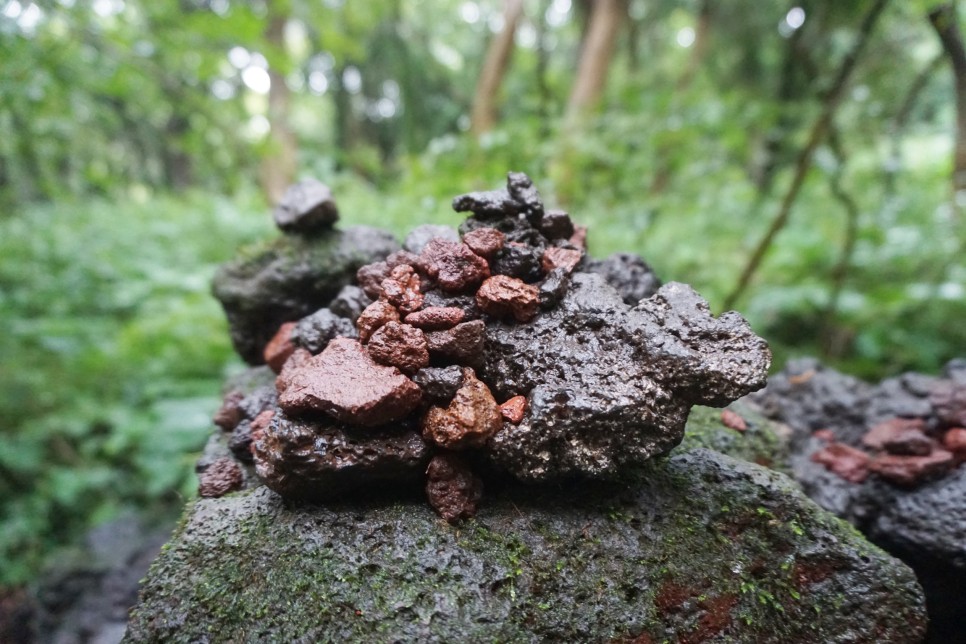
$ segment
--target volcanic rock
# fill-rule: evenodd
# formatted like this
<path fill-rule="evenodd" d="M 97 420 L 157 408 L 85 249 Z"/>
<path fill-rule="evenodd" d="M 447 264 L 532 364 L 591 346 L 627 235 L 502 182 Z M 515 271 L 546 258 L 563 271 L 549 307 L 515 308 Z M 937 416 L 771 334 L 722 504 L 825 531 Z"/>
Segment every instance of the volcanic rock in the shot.
<path fill-rule="evenodd" d="M 336 315 L 330 308 L 323 308 L 300 320 L 295 326 L 291 335 L 293 343 L 297 346 L 305 348 L 312 354 L 318 354 L 326 347 L 331 340 L 337 337 L 345 337 L 354 338 L 358 336 L 355 325 L 350 319 Z"/>
<path fill-rule="evenodd" d="M 870 461 L 868 465 L 870 471 L 897 485 L 911 487 L 925 481 L 940 477 L 948 471 L 954 464 L 953 454 L 945 450 L 937 449 L 924 456 L 903 456 L 892 454 L 879 454 Z"/>
<path fill-rule="evenodd" d="M 199 475 L 199 496 L 208 498 L 219 497 L 242 488 L 243 476 L 240 466 L 230 458 L 221 458 L 210 465 Z"/>
<path fill-rule="evenodd" d="M 440 330 L 451 328 L 462 322 L 466 315 L 464 309 L 457 307 L 427 307 L 423 309 L 409 314 L 403 319 L 406 323 L 416 327 L 427 331 Z"/>
<path fill-rule="evenodd" d="M 456 229 L 450 226 L 441 225 L 423 224 L 413 229 L 407 236 L 404 241 L 403 248 L 407 251 L 419 255 L 427 243 L 434 238 L 438 238 L 452 242 L 460 242 L 460 236 Z"/>
<path fill-rule="evenodd" d="M 382 284 L 389 276 L 391 270 L 387 262 L 383 261 L 377 261 L 363 266 L 359 268 L 356 274 L 356 281 L 366 296 L 374 300 L 379 299 L 382 295 Z"/>
<path fill-rule="evenodd" d="M 943 441 L 943 446 L 948 450 L 952 452 L 960 458 L 966 457 L 966 428 L 954 428 L 949 430 L 944 434 Z"/>
<path fill-rule="evenodd" d="M 391 235 L 383 231 L 364 227 L 354 227 L 343 231 L 332 230 L 314 237 L 283 236 L 264 249 L 222 266 L 214 277 L 213 290 L 225 310 L 233 343 L 242 358 L 251 364 L 263 363 L 263 349 L 282 323 L 299 319 L 325 306 L 342 288 L 353 280 L 359 267 L 382 258 L 397 249 L 398 245 Z"/>
<path fill-rule="evenodd" d="M 476 377 L 472 369 L 466 368 L 463 372 L 463 382 L 446 408 L 434 406 L 429 409 L 422 422 L 422 437 L 445 449 L 456 450 L 472 447 L 480 447 L 502 427 L 502 413 L 488 387 Z"/>
<path fill-rule="evenodd" d="M 426 337 L 431 355 L 468 364 L 476 364 L 481 358 L 484 346 L 484 340 L 485 324 L 481 319 L 459 324 L 451 329 L 427 332 Z"/>
<path fill-rule="evenodd" d="M 860 483 L 867 478 L 869 471 L 869 455 L 863 451 L 842 443 L 832 442 L 818 451 L 813 453 L 811 457 L 812 461 L 822 464 L 831 471 L 846 480 L 853 483 Z"/>
<path fill-rule="evenodd" d="M 618 291 L 625 302 L 630 305 L 636 305 L 639 301 L 650 297 L 658 291 L 662 284 L 660 280 L 648 264 L 641 257 L 628 253 L 615 253 L 602 260 L 591 260 L 586 263 L 585 272 L 600 274 L 612 286 Z"/>
<path fill-rule="evenodd" d="M 276 414 L 271 424 L 254 444 L 255 470 L 268 487 L 289 498 L 305 500 L 329 500 L 347 495 L 358 498 L 360 491 L 377 491 L 381 488 L 392 490 L 408 484 L 415 485 L 421 478 L 431 454 L 420 436 L 411 430 L 379 428 L 361 432 L 353 432 L 330 421 L 313 422 L 294 419 L 283 414 Z"/>
<path fill-rule="evenodd" d="M 569 271 L 559 268 L 549 272 L 539 287 L 538 296 L 540 307 L 543 309 L 553 308 L 558 304 L 565 294 L 570 284 Z"/>
<path fill-rule="evenodd" d="M 391 269 L 389 277 L 382 281 L 382 296 L 403 315 L 417 311 L 423 304 L 423 295 L 420 289 L 420 279 L 411 266 L 406 264 L 401 264 Z"/>
<path fill-rule="evenodd" d="M 499 251 L 503 248 L 505 241 L 505 235 L 497 229 L 484 227 L 472 231 L 464 235 L 462 241 L 475 253 L 487 259 L 491 259 Z"/>
<path fill-rule="evenodd" d="M 966 383 L 957 383 L 953 381 L 939 381 L 930 393 L 929 400 L 937 417 L 944 425 L 952 427 L 966 427 Z"/>
<path fill-rule="evenodd" d="M 496 275 L 485 280 L 476 294 L 477 306 L 486 313 L 497 318 L 505 319 L 511 317 L 519 322 L 527 322 L 535 316 L 539 307 L 539 292 L 537 288 L 518 279 L 504 275 Z"/>
<path fill-rule="evenodd" d="M 486 260 L 473 252 L 469 247 L 462 243 L 449 242 L 442 239 L 433 239 L 428 242 L 420 254 L 419 268 L 436 281 L 444 291 L 457 293 L 476 288 L 490 273 Z"/>
<path fill-rule="evenodd" d="M 363 342 L 368 342 L 373 333 L 386 323 L 394 321 L 398 322 L 400 318 L 398 310 L 388 302 L 380 299 L 375 301 L 366 308 L 359 317 L 356 322 L 359 339 Z"/>
<path fill-rule="evenodd" d="M 367 346 L 369 353 L 375 361 L 385 365 L 397 367 L 404 373 L 412 374 L 429 365 L 429 353 L 426 338 L 422 331 L 408 324 L 390 321 L 378 329 L 372 336 Z"/>
<path fill-rule="evenodd" d="M 540 232 L 550 240 L 564 239 L 568 239 L 574 234 L 575 230 L 574 225 L 568 213 L 561 210 L 547 210 L 544 214 L 538 225 Z"/>
<path fill-rule="evenodd" d="M 742 416 L 730 409 L 724 409 L 721 413 L 721 421 L 725 426 L 740 432 L 747 431 L 747 424 Z"/>
<path fill-rule="evenodd" d="M 378 426 L 404 417 L 419 404 L 421 392 L 417 385 L 394 368 L 377 364 L 357 339 L 337 338 L 330 342 L 322 353 L 291 369 L 287 365 L 277 380 L 279 406 L 291 415 L 325 413 L 342 422 L 355 425 Z"/>
<path fill-rule="evenodd" d="M 863 436 L 861 441 L 863 446 L 876 450 L 882 450 L 887 449 L 887 445 L 901 443 L 905 437 L 913 442 L 913 448 L 920 437 L 926 441 L 925 455 L 931 450 L 932 445 L 928 443 L 929 439 L 922 433 L 926 426 L 926 421 L 922 418 L 891 418 L 874 426 Z"/>
<path fill-rule="evenodd" d="M 236 459 L 243 463 L 251 463 L 251 446 L 253 439 L 252 421 L 248 420 L 243 420 L 236 426 L 232 432 L 228 442 L 228 447 Z"/>
<path fill-rule="evenodd" d="M 533 247 L 516 242 L 511 242 L 503 247 L 492 263 L 493 273 L 520 279 L 528 283 L 536 282 L 541 278 L 542 263 L 541 259 L 543 250 L 541 246 Z"/>
<path fill-rule="evenodd" d="M 275 410 L 266 410 L 253 419 L 250 424 L 250 430 L 251 442 L 253 443 L 261 438 L 265 430 L 267 430 L 271 423 L 275 414 Z M 253 449 L 251 443 L 249 446 L 251 452 Z"/>
<path fill-rule="evenodd" d="M 351 285 L 347 285 L 341 289 L 334 299 L 330 303 L 328 307 L 335 315 L 349 319 L 354 324 L 363 311 L 372 301 L 359 286 Z"/>
<path fill-rule="evenodd" d="M 291 186 L 287 189 L 273 213 L 275 224 L 284 232 L 307 234 L 315 233 L 332 227 L 338 219 L 338 210 L 329 187 L 313 179 L 307 179 Z"/>
<path fill-rule="evenodd" d="M 234 390 L 225 396 L 221 405 L 213 417 L 213 423 L 225 431 L 231 431 L 243 417 L 243 412 L 240 405 L 245 396 L 241 391 Z"/>
<path fill-rule="evenodd" d="M 419 370 L 413 377 L 414 382 L 422 388 L 424 400 L 438 406 L 447 406 L 463 383 L 463 369 L 455 364 L 447 367 L 430 367 Z"/>
<path fill-rule="evenodd" d="M 509 172 L 508 176 L 507 189 L 469 193 L 455 197 L 452 203 L 453 209 L 457 212 L 471 212 L 481 220 L 502 219 L 510 215 L 523 214 L 528 220 L 537 221 L 542 217 L 544 209 L 538 193 L 531 180 L 523 173 Z"/>
<path fill-rule="evenodd" d="M 559 247 L 549 247 L 544 252 L 541 261 L 541 267 L 545 274 L 558 268 L 562 268 L 568 273 L 574 270 L 580 262 L 583 257 L 583 253 L 578 250 Z"/>
<path fill-rule="evenodd" d="M 286 322 L 280 326 L 278 331 L 269 342 L 264 349 L 263 356 L 266 363 L 274 372 L 278 373 L 281 369 L 285 362 L 295 350 L 295 346 L 292 340 L 292 332 L 296 326 L 296 322 Z"/>
<path fill-rule="evenodd" d="M 427 469 L 426 493 L 430 504 L 443 519 L 451 523 L 474 517 L 483 491 L 483 481 L 474 474 L 465 461 L 455 454 L 443 453 L 433 457 Z"/>
<path fill-rule="evenodd" d="M 503 417 L 506 421 L 516 425 L 520 423 L 525 415 L 526 407 L 526 397 L 522 396 L 515 396 L 500 405 L 500 410 Z"/>

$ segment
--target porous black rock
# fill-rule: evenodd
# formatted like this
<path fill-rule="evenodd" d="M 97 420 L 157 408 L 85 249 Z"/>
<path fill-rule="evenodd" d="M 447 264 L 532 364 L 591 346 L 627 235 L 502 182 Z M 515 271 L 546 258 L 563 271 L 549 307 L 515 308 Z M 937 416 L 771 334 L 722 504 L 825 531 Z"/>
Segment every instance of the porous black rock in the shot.
<path fill-rule="evenodd" d="M 417 432 L 396 427 L 357 429 L 353 431 L 335 422 L 326 420 L 306 421 L 293 419 L 277 411 L 270 426 L 254 444 L 255 471 L 268 487 L 289 498 L 308 500 L 334 499 L 351 492 L 357 499 L 359 491 L 379 492 L 380 488 L 392 489 L 421 480 L 430 457 L 429 448 Z"/>
<path fill-rule="evenodd" d="M 399 248 L 395 239 L 387 232 L 367 227 L 352 227 L 344 231 L 332 230 L 310 238 L 298 236 L 283 236 L 262 249 L 222 266 L 214 278 L 213 291 L 225 310 L 234 346 L 244 360 L 253 365 L 264 363 L 262 351 L 282 323 L 299 319 L 329 304 L 345 285 L 350 284 L 361 266 L 380 260 Z"/>
<path fill-rule="evenodd" d="M 543 312 L 527 325 L 492 321 L 487 325 L 483 366 L 479 372 L 501 401 L 520 394 L 528 396 L 528 412 L 519 425 L 507 424 L 488 444 L 487 457 L 522 480 L 536 481 L 578 474 L 594 477 L 614 476 L 625 466 L 639 465 L 652 456 L 667 452 L 681 441 L 689 410 L 693 404 L 722 405 L 763 386 L 771 358 L 766 343 L 753 333 L 740 315 L 730 312 L 712 318 L 706 303 L 687 285 L 671 283 L 633 309 L 598 274 L 573 274 L 571 287 L 555 309 Z"/>
<path fill-rule="evenodd" d="M 338 316 L 349 318 L 354 324 L 365 308 L 373 302 L 365 293 L 362 289 L 355 285 L 345 285 L 332 300 L 327 307 Z"/>
<path fill-rule="evenodd" d="M 599 274 L 620 293 L 623 300 L 630 305 L 635 305 L 641 300 L 651 297 L 661 287 L 662 283 L 653 270 L 641 257 L 630 253 L 615 253 L 604 259 L 587 261 L 584 271 Z"/>
<path fill-rule="evenodd" d="M 453 398 L 463 381 L 462 368 L 456 364 L 445 367 L 429 367 L 419 370 L 412 378 L 414 382 L 422 388 L 424 400 L 432 404 L 443 406 L 447 405 Z"/>
<path fill-rule="evenodd" d="M 337 337 L 345 337 L 354 338 L 358 337 L 355 325 L 351 319 L 337 315 L 328 308 L 322 308 L 314 313 L 301 319 L 295 327 L 292 333 L 292 340 L 295 345 L 306 349 L 313 354 L 319 354 L 331 340 Z"/>
<path fill-rule="evenodd" d="M 310 234 L 331 228 L 338 219 L 338 210 L 329 187 L 314 179 L 306 179 L 291 186 L 287 189 L 273 213 L 274 222 L 282 231 L 291 233 Z"/>

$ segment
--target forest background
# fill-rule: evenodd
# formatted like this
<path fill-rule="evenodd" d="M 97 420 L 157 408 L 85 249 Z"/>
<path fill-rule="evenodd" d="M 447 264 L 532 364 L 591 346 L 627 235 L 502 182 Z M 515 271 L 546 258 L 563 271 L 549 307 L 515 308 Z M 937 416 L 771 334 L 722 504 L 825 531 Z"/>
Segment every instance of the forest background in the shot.
<path fill-rule="evenodd" d="M 401 234 L 418 223 L 459 223 L 448 202 L 457 193 L 500 186 L 508 169 L 530 173 L 548 201 L 591 228 L 590 250 L 596 257 L 623 250 L 642 255 L 663 279 L 690 282 L 720 311 L 737 307 L 772 345 L 778 368 L 791 356 L 815 355 L 845 371 L 874 380 L 909 369 L 933 372 L 966 349 L 966 57 L 956 5 L 926 0 L 380 0 L 0 0 L 0 589 L 32 579 L 57 549 L 74 543 L 85 530 L 130 508 L 165 522 L 194 494 L 193 463 L 206 439 L 224 377 L 242 366 L 232 353 L 222 312 L 208 290 L 215 265 L 273 234 L 269 210 L 286 185 L 300 177 L 316 177 L 333 187 L 345 225 L 373 224 Z"/>

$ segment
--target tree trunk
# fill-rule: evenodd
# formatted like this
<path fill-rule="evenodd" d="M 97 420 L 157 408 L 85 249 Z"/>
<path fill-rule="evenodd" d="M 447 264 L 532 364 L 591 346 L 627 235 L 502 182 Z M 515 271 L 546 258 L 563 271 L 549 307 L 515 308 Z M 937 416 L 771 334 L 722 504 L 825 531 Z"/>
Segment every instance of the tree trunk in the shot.
<path fill-rule="evenodd" d="M 297 141 L 290 124 L 290 109 L 291 93 L 285 82 L 285 76 L 279 70 L 277 65 L 269 64 L 270 85 L 267 116 L 270 126 L 269 143 L 270 147 L 261 164 L 261 179 L 263 192 L 270 204 L 275 204 L 280 200 L 288 186 L 294 181 L 297 165 Z M 288 17 L 288 11 L 278 6 L 286 3 L 275 3 L 269 2 L 268 26 L 265 35 L 267 43 L 280 55 L 285 50 L 284 30 Z"/>
<path fill-rule="evenodd" d="M 712 22 L 712 0 L 702 0 L 699 8 L 694 41 L 692 45 L 686 69 L 678 81 L 677 90 L 683 91 L 689 88 L 705 60 L 710 39 Z"/>
<path fill-rule="evenodd" d="M 476 88 L 471 115 L 471 133 L 477 138 L 494 127 L 497 120 L 497 98 L 513 52 L 515 34 L 523 14 L 523 0 L 504 0 L 504 23 L 502 31 L 493 38 L 489 44 Z"/>
<path fill-rule="evenodd" d="M 957 14 L 953 3 L 938 6 L 929 12 L 929 20 L 939 36 L 943 49 L 950 61 L 954 76 L 956 111 L 956 134 L 954 152 L 953 189 L 956 194 L 966 191 L 966 51 L 957 22 Z M 954 197 L 954 203 L 958 200 Z"/>
<path fill-rule="evenodd" d="M 567 121 L 572 121 L 597 105 L 603 93 L 620 26 L 626 13 L 625 3 L 621 0 L 595 0 L 590 16 L 586 37 L 584 41 L 573 88 L 568 102 L 567 113 Z"/>

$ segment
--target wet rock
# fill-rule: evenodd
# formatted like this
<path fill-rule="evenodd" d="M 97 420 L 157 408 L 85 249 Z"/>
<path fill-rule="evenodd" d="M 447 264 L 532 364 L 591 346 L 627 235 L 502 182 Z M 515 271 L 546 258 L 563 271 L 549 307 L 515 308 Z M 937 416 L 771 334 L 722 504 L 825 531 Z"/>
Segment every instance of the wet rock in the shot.
<path fill-rule="evenodd" d="M 614 476 L 624 466 L 638 465 L 654 455 L 664 453 L 681 441 L 689 408 L 694 404 L 723 404 L 763 385 L 770 358 L 765 342 L 753 334 L 744 320 L 734 312 L 712 318 L 705 303 L 687 286 L 672 283 L 664 286 L 658 294 L 632 310 L 598 275 L 574 273 L 571 288 L 556 308 L 545 312 L 526 324 L 493 323 L 487 328 L 485 356 L 479 375 L 500 398 L 527 393 L 530 413 L 518 426 L 506 426 L 488 444 L 488 458 L 523 480 L 543 480 L 576 474 L 594 477 Z"/>
<path fill-rule="evenodd" d="M 960 458 L 966 457 L 966 428 L 954 428 L 947 431 L 943 437 L 943 446 Z"/>
<path fill-rule="evenodd" d="M 481 358 L 484 346 L 485 323 L 481 320 L 473 320 L 473 321 L 461 323 L 450 329 L 428 332 L 426 334 L 429 350 L 432 356 L 443 359 L 447 359 L 472 365 L 477 363 Z"/>
<path fill-rule="evenodd" d="M 456 450 L 472 447 L 480 447 L 502 427 L 502 417 L 500 409 L 487 386 L 476 377 L 472 369 L 463 369 L 463 382 L 446 408 L 434 406 L 429 409 L 422 422 L 422 437 L 445 449 Z"/>
<path fill-rule="evenodd" d="M 354 324 L 363 311 L 372 301 L 359 286 L 351 285 L 347 285 L 341 289 L 334 299 L 330 303 L 328 307 L 335 315 L 349 319 Z"/>
<path fill-rule="evenodd" d="M 406 264 L 401 264 L 391 269 L 389 277 L 382 281 L 382 296 L 403 315 L 414 312 L 423 306 L 424 297 L 421 291 L 421 284 L 420 279 L 411 266 Z"/>
<path fill-rule="evenodd" d="M 433 238 L 438 238 L 452 242 L 460 242 L 460 236 L 456 229 L 450 226 L 425 224 L 416 227 L 408 234 L 404 241 L 403 248 L 407 251 L 417 255 L 421 253 L 426 244 Z"/>
<path fill-rule="evenodd" d="M 540 232 L 550 240 L 569 239 L 574 235 L 575 231 L 574 225 L 570 218 L 569 214 L 561 210 L 547 210 L 538 225 Z M 580 248 L 586 248 L 584 243 Z"/>
<path fill-rule="evenodd" d="M 222 404 L 213 417 L 213 423 L 226 432 L 230 432 L 240 421 L 244 415 L 240 405 L 245 396 L 243 392 L 235 390 L 228 393 L 223 400 Z"/>
<path fill-rule="evenodd" d="M 721 413 L 721 422 L 727 427 L 735 430 L 741 432 L 747 431 L 748 427 L 744 418 L 737 413 L 730 409 L 724 409 Z"/>
<path fill-rule="evenodd" d="M 503 417 L 506 421 L 516 425 L 520 423 L 524 417 L 526 409 L 526 397 L 518 395 L 511 398 L 505 402 L 500 406 L 500 410 Z"/>
<path fill-rule="evenodd" d="M 462 241 L 476 254 L 487 259 L 491 259 L 504 247 L 505 239 L 505 235 L 497 229 L 486 227 L 480 227 L 464 235 Z"/>
<path fill-rule="evenodd" d="M 265 410 L 274 409 L 277 399 L 277 395 L 274 380 L 271 385 L 266 385 L 254 387 L 249 394 L 244 397 L 240 403 L 244 419 L 254 419 Z M 297 348 L 293 354 L 300 352 Z M 292 361 L 291 358 L 286 364 Z"/>
<path fill-rule="evenodd" d="M 268 343 L 265 348 L 263 354 L 265 363 L 276 373 L 280 371 L 285 362 L 295 350 L 295 346 L 292 340 L 292 333 L 296 325 L 296 322 L 286 322 L 280 326 L 278 331 Z"/>
<path fill-rule="evenodd" d="M 429 365 L 429 355 L 428 346 L 424 333 L 420 330 L 408 324 L 391 321 L 379 328 L 372 336 L 367 346 L 369 353 L 375 361 L 381 364 L 396 367 L 406 374 L 412 374 Z"/>
<path fill-rule="evenodd" d="M 933 388 L 929 396 L 929 400 L 936 416 L 943 425 L 953 427 L 966 427 L 966 384 L 957 383 L 953 381 L 939 381 Z"/>
<path fill-rule="evenodd" d="M 206 498 L 220 497 L 241 489 L 243 482 L 243 476 L 241 468 L 235 461 L 229 458 L 222 458 L 209 465 L 199 476 L 199 486 L 198 490 L 199 496 Z"/>
<path fill-rule="evenodd" d="M 822 465 L 842 478 L 852 483 L 860 483 L 867 478 L 869 471 L 869 455 L 863 451 L 842 443 L 832 442 L 812 454 L 811 460 Z"/>
<path fill-rule="evenodd" d="M 519 322 L 527 322 L 535 316 L 539 308 L 539 292 L 537 288 L 518 279 L 504 275 L 496 275 L 485 280 L 476 294 L 477 306 L 486 313 L 494 317 L 502 319 L 512 318 Z"/>
<path fill-rule="evenodd" d="M 419 263 L 419 254 L 410 252 L 404 249 L 390 254 L 385 261 L 390 269 L 394 269 L 400 266 L 406 265 L 414 268 Z"/>
<path fill-rule="evenodd" d="M 874 425 L 862 438 L 861 443 L 866 447 L 875 450 L 881 450 L 886 449 L 886 444 L 900 438 L 904 433 L 915 432 L 926 437 L 921 433 L 926 427 L 926 421 L 921 418 L 892 418 Z"/>
<path fill-rule="evenodd" d="M 331 228 L 338 219 L 338 210 L 329 187 L 314 179 L 307 179 L 290 186 L 273 212 L 273 217 L 277 226 L 285 232 L 306 234 L 314 233 Z"/>
<path fill-rule="evenodd" d="M 253 451 L 253 443 L 261 438 L 270 425 L 275 415 L 275 410 L 266 410 L 261 413 L 252 420 L 250 426 L 250 431 L 251 441 L 249 445 L 249 449 L 250 455 Z"/>
<path fill-rule="evenodd" d="M 354 338 L 359 336 L 355 326 L 351 320 L 337 315 L 328 308 L 323 308 L 308 316 L 296 323 L 291 334 L 293 345 L 307 349 L 311 354 L 318 354 L 326 347 L 331 340 L 337 337 L 345 337 Z"/>
<path fill-rule="evenodd" d="M 384 257 L 398 248 L 396 241 L 386 232 L 364 227 L 354 227 L 343 231 L 330 231 L 316 237 L 284 236 L 262 250 L 222 266 L 217 272 L 213 285 L 214 294 L 222 304 L 228 319 L 233 344 L 243 359 L 251 364 L 260 364 L 263 360 L 263 349 L 282 323 L 299 319 L 327 305 L 354 278 L 358 268 Z"/>
<path fill-rule="evenodd" d="M 868 463 L 869 470 L 877 474 L 888 481 L 897 485 L 910 487 L 926 481 L 941 477 L 954 465 L 954 456 L 949 452 L 941 449 L 937 449 L 925 456 L 903 456 L 892 454 L 879 454 Z"/>
<path fill-rule="evenodd" d="M 288 413 L 294 415 L 323 413 L 349 425 L 377 426 L 405 417 L 419 404 L 421 392 L 417 385 L 394 368 L 381 365 L 375 362 L 363 346 L 356 339 L 336 338 L 330 342 L 322 353 L 291 369 L 287 366 L 277 380 L 279 406 Z"/>
<path fill-rule="evenodd" d="M 542 247 L 533 247 L 515 242 L 511 242 L 502 249 L 493 261 L 493 273 L 517 278 L 529 283 L 538 281 L 542 276 L 541 267 Z"/>
<path fill-rule="evenodd" d="M 436 280 L 440 288 L 449 292 L 458 293 L 473 289 L 489 276 L 489 267 L 485 259 L 476 254 L 465 244 L 450 242 L 440 239 L 434 239 L 428 242 L 420 255 L 419 266 L 427 275 Z"/>
<path fill-rule="evenodd" d="M 428 447 L 415 431 L 381 428 L 360 432 L 351 432 L 335 423 L 326 421 L 312 422 L 294 419 L 277 413 L 270 426 L 254 444 L 255 470 L 268 487 L 289 498 L 314 501 L 329 500 L 350 495 L 359 498 L 360 493 L 389 488 L 394 490 L 419 481 L 430 458 Z"/>
<path fill-rule="evenodd" d="M 634 305 L 643 299 L 649 298 L 658 291 L 662 284 L 649 265 L 641 257 L 628 253 L 615 253 L 602 260 L 594 260 L 588 261 L 584 271 L 599 274 L 613 287 L 618 291 L 625 302 L 630 305 Z"/>
<path fill-rule="evenodd" d="M 546 273 L 559 268 L 564 270 L 569 273 L 575 269 L 583 257 L 583 253 L 578 250 L 559 247 L 549 247 L 544 252 L 541 261 L 542 270 Z"/>
<path fill-rule="evenodd" d="M 586 250 L 587 246 L 587 242 L 588 228 L 584 226 L 575 226 L 574 234 L 569 238 L 569 243 L 576 248 L 583 250 Z"/>
<path fill-rule="evenodd" d="M 539 194 L 529 178 L 524 173 L 509 172 L 506 189 L 470 193 L 454 197 L 452 204 L 455 212 L 471 212 L 482 220 L 501 219 L 514 215 L 524 215 L 529 221 L 536 223 L 542 218 L 544 210 Z"/>
<path fill-rule="evenodd" d="M 244 463 L 251 463 L 251 445 L 253 440 L 252 421 L 244 420 L 237 425 L 232 432 L 228 442 L 228 447 L 236 459 Z"/>
<path fill-rule="evenodd" d="M 455 454 L 445 453 L 434 456 L 427 469 L 426 495 L 431 506 L 443 519 L 452 524 L 475 516 L 483 491 L 483 482 L 473 472 L 464 460 Z"/>
<path fill-rule="evenodd" d="M 363 291 L 366 296 L 374 300 L 379 299 L 382 295 L 382 284 L 389 276 L 391 270 L 387 262 L 383 261 L 369 263 L 359 268 L 356 274 L 356 282 Z"/>
<path fill-rule="evenodd" d="M 463 369 L 455 364 L 447 367 L 430 367 L 419 370 L 413 377 L 414 382 L 422 388 L 424 400 L 438 406 L 446 406 L 451 401 L 462 384 L 463 378 Z"/>
<path fill-rule="evenodd" d="M 543 309 L 553 308 L 558 304 L 565 294 L 570 284 L 569 272 L 562 268 L 558 268 L 549 272 L 539 287 L 538 296 L 540 307 Z"/>
<path fill-rule="evenodd" d="M 403 319 L 406 323 L 421 329 L 428 331 L 440 330 L 452 328 L 464 320 L 466 316 L 465 312 L 462 308 L 456 307 L 427 307 L 423 309 L 409 314 Z"/>
<path fill-rule="evenodd" d="M 926 618 L 921 591 L 911 571 L 803 497 L 788 477 L 702 449 L 650 461 L 641 476 L 621 485 L 512 486 L 480 506 L 476 521 L 460 531 L 445 525 L 421 498 L 293 505 L 266 488 L 219 499 L 203 499 L 188 507 L 185 519 L 148 574 L 129 622 L 128 641 L 202 641 L 216 634 L 256 634 L 265 641 L 320 641 L 487 642 L 691 641 L 728 639 L 741 642 L 913 643 L 923 637 Z M 232 589 L 230 605 L 212 600 L 212 588 Z M 306 453 L 315 452 L 315 428 L 299 439 Z M 297 601 L 298 597 L 326 597 L 325 601 Z M 747 436 L 725 432 L 733 441 Z"/>
<path fill-rule="evenodd" d="M 865 416 L 867 421 L 873 424 L 896 417 L 904 417 L 909 418 L 930 416 L 932 411 L 928 397 L 935 379 L 921 374 L 902 374 L 902 375 L 884 380 L 871 390 L 866 405 Z"/>
<path fill-rule="evenodd" d="M 363 342 L 368 342 L 373 333 L 386 323 L 400 320 L 400 316 L 397 309 L 385 300 L 377 300 L 368 306 L 359 317 L 356 322 L 359 339 Z"/>
<path fill-rule="evenodd" d="M 530 178 L 523 172 L 509 172 L 507 176 L 507 191 L 510 196 L 520 207 L 519 212 L 525 216 L 532 224 L 540 223 L 544 214 L 544 206 L 538 191 Z"/>

